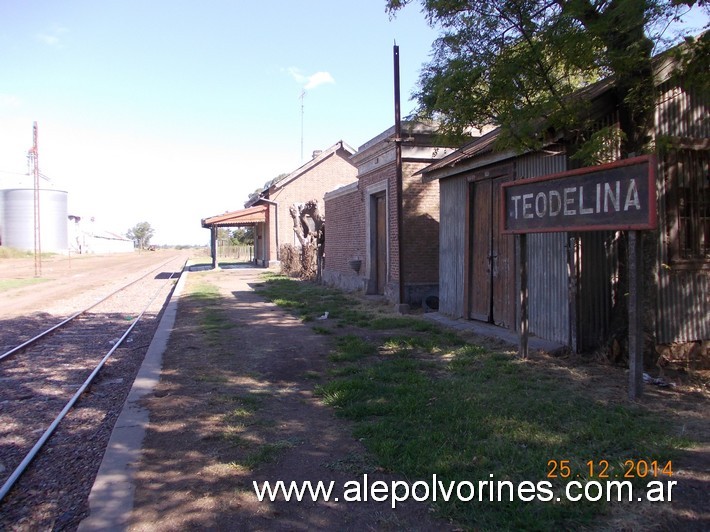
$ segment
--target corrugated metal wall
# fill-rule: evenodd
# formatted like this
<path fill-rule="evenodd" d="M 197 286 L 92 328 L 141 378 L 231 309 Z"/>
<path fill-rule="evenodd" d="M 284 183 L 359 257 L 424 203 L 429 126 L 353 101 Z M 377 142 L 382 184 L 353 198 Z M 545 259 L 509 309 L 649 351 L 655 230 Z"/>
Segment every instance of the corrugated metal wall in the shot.
<path fill-rule="evenodd" d="M 698 271 L 679 271 L 675 272 L 671 271 L 661 273 L 659 283 L 659 299 L 658 340 L 661 343 L 683 342 L 710 339 L 710 305 L 709 301 L 710 287 L 710 276 L 708 272 Z"/>
<path fill-rule="evenodd" d="M 613 291 L 618 281 L 618 248 L 614 232 L 608 231 L 581 232 L 577 236 L 577 245 L 575 263 L 578 274 L 576 309 L 577 319 L 577 343 L 579 351 L 589 351 L 602 345 L 608 340 L 611 326 L 611 317 L 613 302 L 612 297 Z"/>
<path fill-rule="evenodd" d="M 573 332 L 578 350 L 590 350 L 608 340 L 614 286 L 618 276 L 619 261 L 613 232 L 591 232 L 572 235 L 564 233 L 532 234 L 528 236 L 530 309 L 530 330 L 538 336 L 564 343 L 570 342 Z M 668 172 L 663 155 L 659 159 L 658 197 L 659 235 L 658 257 L 657 340 L 661 343 L 710 339 L 710 271 L 699 266 L 676 267 L 669 259 L 667 206 Z M 466 261 L 466 231 L 468 184 L 466 178 L 454 177 L 440 181 L 441 202 L 440 251 L 440 312 L 455 317 L 465 317 Z M 658 147 L 663 150 L 664 136 L 691 142 L 691 157 L 708 157 L 706 148 L 696 141 L 710 138 L 710 94 L 688 94 L 668 83 L 661 86 L 656 116 Z M 515 180 L 566 171 L 566 157 L 562 152 L 554 155 L 539 153 L 522 156 L 516 159 Z M 574 308 L 570 309 L 569 256 L 574 270 Z M 599 119 L 598 127 L 614 124 L 617 116 L 613 113 Z M 704 175 L 693 175 L 692 180 L 707 180 L 707 166 L 688 164 L 687 167 L 700 168 Z M 574 330 L 569 331 L 572 318 L 576 323 Z M 618 158 L 618 153 L 609 154 L 610 159 Z"/>
<path fill-rule="evenodd" d="M 539 337 L 559 342 L 565 344 L 569 343 L 569 308 L 566 233 L 528 234 L 528 282 L 530 302 L 529 314 L 530 326 L 530 332 Z"/>
<path fill-rule="evenodd" d="M 468 184 L 466 178 L 453 178 L 440 180 L 440 220 L 447 222 L 440 224 L 440 249 L 439 276 L 440 312 L 449 316 L 457 318 L 465 317 L 466 311 L 464 307 L 465 289 L 465 266 L 466 242 L 467 196 Z"/>
<path fill-rule="evenodd" d="M 528 277 L 530 306 L 529 311 L 529 324 L 531 333 L 539 337 L 567 344 L 569 340 L 569 312 L 567 242 L 567 233 L 528 234 Z M 516 179 L 531 178 L 561 172 L 566 169 L 566 158 L 564 154 L 553 155 L 538 153 L 521 156 L 516 163 Z"/>
<path fill-rule="evenodd" d="M 658 103 L 656 111 L 657 143 L 660 149 L 658 186 L 660 237 L 658 257 L 657 339 L 659 343 L 683 342 L 710 339 L 710 270 L 703 270 L 700 262 L 682 264 L 682 257 L 672 257 L 671 238 L 683 239 L 683 235 L 679 235 L 677 221 L 669 213 L 669 195 L 680 186 L 692 191 L 696 197 L 708 191 L 708 161 L 710 157 L 707 149 L 697 149 L 701 140 L 710 138 L 710 95 L 700 92 L 682 90 L 671 81 L 660 86 Z M 686 139 L 691 146 L 695 141 L 696 149 L 675 150 L 666 146 L 667 138 Z M 693 225 L 696 231 L 708 231 L 702 226 L 708 221 L 696 220 Z"/>
<path fill-rule="evenodd" d="M 674 81 L 670 81 L 659 86 L 659 95 L 656 110 L 656 136 L 672 136 L 699 139 L 710 137 L 710 95 L 706 94 L 701 91 L 681 90 Z"/>

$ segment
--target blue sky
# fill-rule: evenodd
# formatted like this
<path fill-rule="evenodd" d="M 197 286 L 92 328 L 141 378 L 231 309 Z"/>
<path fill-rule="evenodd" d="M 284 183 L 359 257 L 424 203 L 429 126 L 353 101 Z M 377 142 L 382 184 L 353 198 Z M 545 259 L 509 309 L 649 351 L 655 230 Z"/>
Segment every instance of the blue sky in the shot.
<path fill-rule="evenodd" d="M 68 191 L 70 213 L 94 218 L 104 228 L 123 233 L 138 222 L 148 221 L 156 231 L 153 242 L 160 244 L 208 243 L 210 233 L 199 226 L 202 218 L 241 208 L 249 193 L 279 174 L 295 170 L 315 149 L 325 149 L 342 139 L 356 149 L 393 124 L 392 47 L 395 40 L 400 47 L 401 88 L 404 115 L 415 107 L 409 98 L 437 35 L 416 5 L 406 7 L 392 21 L 384 11 L 384 0 L 299 1 L 193 0 L 90 0 L 1 0 L 0 9 L 0 167 L 1 186 L 32 186 L 30 179 L 19 175 L 27 171 L 26 154 L 32 144 L 32 121 L 38 121 L 40 171 L 52 180 L 49 186 Z M 305 90 L 303 116 L 299 96 Z"/>
<path fill-rule="evenodd" d="M 295 170 L 301 163 L 301 93 L 305 89 L 303 116 L 303 155 L 307 159 L 314 150 L 327 148 L 341 139 L 356 148 L 393 124 L 392 47 L 395 40 L 400 47 L 403 111 L 410 111 L 414 104 L 407 101 L 436 35 L 416 8 L 405 10 L 391 22 L 381 0 L 327 2 L 318 0 L 258 2 L 216 0 L 206 1 L 2 1 L 0 14 L 0 172 L 26 173 L 26 153 L 32 142 L 32 123 L 38 121 L 40 171 L 52 179 L 52 186 L 68 191 L 70 212 L 93 217 L 106 228 L 122 233 L 140 221 L 147 221 L 156 229 L 155 243 L 207 243 L 210 232 L 201 228 L 199 219 L 242 207 L 249 193 L 277 175 Z M 32 181 L 19 175 L 9 186 Z"/>

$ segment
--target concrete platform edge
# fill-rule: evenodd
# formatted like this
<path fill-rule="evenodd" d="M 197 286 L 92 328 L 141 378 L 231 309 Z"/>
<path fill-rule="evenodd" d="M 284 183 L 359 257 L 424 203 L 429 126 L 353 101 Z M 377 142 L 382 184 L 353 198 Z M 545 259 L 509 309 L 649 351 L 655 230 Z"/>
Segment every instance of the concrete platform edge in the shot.
<path fill-rule="evenodd" d="M 473 320 L 451 318 L 437 312 L 431 313 L 424 314 L 425 318 L 436 322 L 449 328 L 465 331 L 492 338 L 496 338 L 512 346 L 519 346 L 519 336 L 517 332 L 497 326 Z M 563 351 L 567 348 L 561 343 L 543 339 L 533 336 L 529 336 L 529 348 L 532 350 L 539 350 L 552 354 Z"/>
<path fill-rule="evenodd" d="M 137 463 L 141 457 L 142 444 L 149 420 L 149 411 L 140 405 L 141 398 L 153 391 L 160 378 L 163 356 L 176 319 L 179 296 L 182 291 L 188 271 L 185 267 L 178 281 L 150 344 L 143 362 L 114 427 L 100 467 L 89 497 L 90 515 L 79 524 L 78 531 L 121 531 L 126 530 L 133 505 L 134 489 L 134 477 Z"/>

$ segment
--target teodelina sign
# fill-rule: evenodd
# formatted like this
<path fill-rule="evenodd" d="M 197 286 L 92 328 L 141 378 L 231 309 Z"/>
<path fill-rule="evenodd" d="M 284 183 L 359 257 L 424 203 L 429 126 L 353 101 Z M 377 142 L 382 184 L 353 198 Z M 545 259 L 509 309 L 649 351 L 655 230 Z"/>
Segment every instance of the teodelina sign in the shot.
<path fill-rule="evenodd" d="M 524 179 L 502 184 L 501 202 L 502 229 L 504 233 L 520 233 L 622 229 L 627 230 L 651 229 L 656 227 L 655 160 L 654 156 L 644 156 L 532 179 Z"/>

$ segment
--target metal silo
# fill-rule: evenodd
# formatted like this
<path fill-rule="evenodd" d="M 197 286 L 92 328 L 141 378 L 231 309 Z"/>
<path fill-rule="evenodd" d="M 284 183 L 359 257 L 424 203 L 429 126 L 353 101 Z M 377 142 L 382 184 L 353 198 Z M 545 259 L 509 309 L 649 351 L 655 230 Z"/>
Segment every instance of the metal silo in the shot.
<path fill-rule="evenodd" d="M 34 250 L 34 189 L 5 189 L 2 195 L 2 201 L 0 229 L 0 242 L 5 246 L 25 250 Z M 50 189 L 39 189 L 41 251 L 46 252 L 65 252 L 68 247 L 68 223 L 67 192 Z"/>

